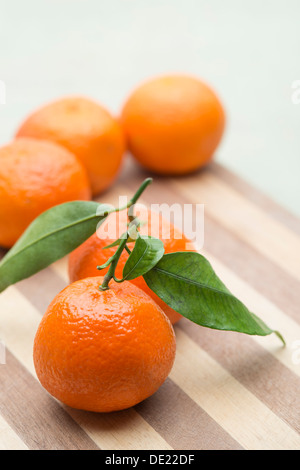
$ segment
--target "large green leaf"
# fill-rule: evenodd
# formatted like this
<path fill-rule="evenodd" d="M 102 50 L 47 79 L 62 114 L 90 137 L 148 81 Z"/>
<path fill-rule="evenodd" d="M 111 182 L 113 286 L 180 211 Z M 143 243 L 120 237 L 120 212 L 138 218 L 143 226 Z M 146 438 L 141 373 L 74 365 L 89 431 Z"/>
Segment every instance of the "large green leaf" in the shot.
<path fill-rule="evenodd" d="M 153 268 L 158 262 L 164 254 L 164 246 L 162 241 L 156 238 L 152 237 L 143 236 L 139 236 L 136 241 L 133 249 L 124 267 L 123 272 L 123 280 L 131 280 L 143 275 Z"/>
<path fill-rule="evenodd" d="M 56 206 L 48 210 L 35 219 L 17 242 L 1 261 L 0 266 L 0 293 L 9 286 L 36 273 L 72 251 L 81 244 L 95 232 L 97 224 L 105 220 L 108 211 L 111 211 L 111 206 L 104 205 L 91 201 L 74 201 Z"/>
<path fill-rule="evenodd" d="M 251 312 L 244 304 L 231 294 L 215 273 L 209 262 L 199 253 L 191 252 L 178 252 L 164 255 L 157 265 L 144 276 L 147 285 L 165 302 L 172 308 L 190 320 L 200 325 L 214 329 L 235 331 L 253 335 L 265 336 L 274 332 L 284 341 L 280 334 L 269 328 L 264 322 Z"/>

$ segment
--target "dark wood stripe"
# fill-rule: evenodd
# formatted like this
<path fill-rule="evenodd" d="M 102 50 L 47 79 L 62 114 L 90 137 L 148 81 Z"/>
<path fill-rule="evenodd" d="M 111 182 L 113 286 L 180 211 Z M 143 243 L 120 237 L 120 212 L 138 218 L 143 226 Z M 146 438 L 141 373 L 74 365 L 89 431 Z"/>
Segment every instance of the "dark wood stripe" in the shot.
<path fill-rule="evenodd" d="M 99 450 L 99 448 L 75 422 L 67 413 L 40 385 L 32 376 L 17 360 L 8 350 L 6 356 L 7 363 L 0 366 L 1 399 L 0 406 L 0 412 L 10 426 L 23 441 L 29 449 L 36 450 Z"/>
<path fill-rule="evenodd" d="M 194 341 L 229 372 L 229 373 L 278 416 L 290 426 L 300 433 L 300 415 L 299 400 L 300 378 L 294 374 L 269 353 L 255 342 L 249 336 L 232 332 L 223 332 L 200 327 L 194 324 L 186 319 L 182 319 L 176 327 L 182 329 Z"/>
<path fill-rule="evenodd" d="M 278 221 L 291 230 L 300 235 L 300 219 L 277 203 L 261 191 L 250 184 L 219 163 L 212 162 L 205 171 L 211 172 L 221 180 L 225 182 L 252 202 L 270 216 Z"/>
<path fill-rule="evenodd" d="M 135 407 L 138 412 L 175 450 L 240 450 L 243 448 L 216 422 L 172 381 L 168 378 L 166 381 L 155 394 Z"/>
<path fill-rule="evenodd" d="M 227 230 L 220 225 L 211 217 L 205 214 L 205 235 L 204 246 L 206 250 L 219 260 L 242 279 L 275 304 L 285 313 L 293 318 L 296 322 L 300 323 L 299 308 L 300 299 L 299 284 L 297 280 L 271 261 L 263 257 L 252 247 L 243 241 L 233 233 Z M 159 204 L 163 203 L 172 204 L 177 203 L 184 204 L 194 202 L 187 199 L 164 183 L 165 182 L 159 177 L 155 184 L 149 186 L 143 195 L 143 198 L 147 204 Z M 131 189 L 136 187 L 136 175 L 129 174 L 125 182 Z"/>

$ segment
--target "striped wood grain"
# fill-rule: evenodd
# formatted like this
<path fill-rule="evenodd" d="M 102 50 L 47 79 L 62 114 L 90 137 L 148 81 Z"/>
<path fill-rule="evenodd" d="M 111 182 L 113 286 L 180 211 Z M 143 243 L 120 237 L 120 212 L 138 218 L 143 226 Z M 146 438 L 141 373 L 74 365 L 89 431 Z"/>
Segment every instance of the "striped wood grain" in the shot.
<path fill-rule="evenodd" d="M 0 296 L 0 338 L 5 341 L 7 349 L 7 365 L 0 365 L 1 394 L 0 413 L 0 449 L 242 449 L 300 449 L 299 366 L 293 359 L 293 342 L 300 339 L 299 311 L 299 273 L 300 238 L 299 221 L 263 195 L 217 164 L 213 164 L 200 174 L 181 179 L 166 180 L 160 177 L 142 196 L 146 203 L 205 203 L 205 240 L 203 252 L 228 287 L 254 311 L 273 327 L 283 331 L 289 345 L 283 349 L 274 335 L 266 338 L 251 337 L 231 332 L 220 332 L 199 327 L 184 319 L 176 326 L 177 346 L 176 362 L 170 376 L 157 393 L 132 409 L 104 415 L 73 410 L 52 399 L 37 382 L 32 361 L 32 345 L 35 332 L 41 317 L 50 301 L 67 283 L 67 259 L 60 260 L 49 268 L 9 289 Z M 145 174 L 129 163 L 123 172 L 118 185 L 98 200 L 116 204 L 119 194 L 132 195 Z"/>

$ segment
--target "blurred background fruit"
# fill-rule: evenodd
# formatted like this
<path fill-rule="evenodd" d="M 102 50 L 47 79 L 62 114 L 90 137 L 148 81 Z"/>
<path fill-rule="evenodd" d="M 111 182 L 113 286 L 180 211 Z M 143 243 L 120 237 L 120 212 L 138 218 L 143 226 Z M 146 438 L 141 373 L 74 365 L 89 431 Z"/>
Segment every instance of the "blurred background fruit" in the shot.
<path fill-rule="evenodd" d="M 130 91 L 150 77 L 179 73 L 200 77 L 218 93 L 226 110 L 226 131 L 215 153 L 215 160 L 270 196 L 300 216 L 300 187 L 299 183 L 300 159 L 299 113 L 300 109 L 300 82 L 298 61 L 300 37 L 299 19 L 300 15 L 300 1 L 291 0 L 289 8 L 283 0 L 270 3 L 259 0 L 236 1 L 206 0 L 138 1 L 112 0 L 108 2 L 90 1 L 74 0 L 70 9 L 70 2 L 47 0 L 10 1 L 0 0 L 2 4 L 0 19 L 1 43 L 6 45 L 1 51 L 0 90 L 0 145 L 4 145 L 15 134 L 16 126 L 34 109 L 61 96 L 80 95 L 92 97 L 117 116 Z M 1 83 L 6 89 L 6 103 L 1 106 Z"/>
<path fill-rule="evenodd" d="M 86 171 L 79 160 L 70 152 L 57 144 L 45 141 L 26 138 L 20 138 L 0 149 L 0 246 L 8 248 L 12 246 L 31 222 L 44 211 L 55 205 L 74 200 L 89 200 L 92 196 Z"/>
<path fill-rule="evenodd" d="M 105 275 L 109 268 L 98 271 L 97 266 L 104 264 L 115 252 L 117 247 L 102 249 L 113 242 L 123 234 L 127 229 L 127 212 L 124 211 L 119 213 L 111 214 L 105 223 L 101 225 L 95 234 L 70 254 L 69 259 L 69 277 L 71 282 L 88 277 Z M 163 241 L 166 253 L 181 251 L 193 251 L 193 244 L 186 238 L 182 232 L 158 213 L 148 210 L 143 206 L 136 204 L 136 213 L 142 222 L 141 230 L 141 234 L 148 235 L 159 238 Z M 173 325 L 182 317 L 181 315 L 172 309 L 151 290 L 142 277 L 142 276 L 130 281 L 152 297 L 167 315 Z M 121 256 L 116 269 L 116 276 L 121 279 L 124 266 L 128 258 L 128 253 L 124 250 Z M 131 247 L 132 243 L 127 245 Z"/>
<path fill-rule="evenodd" d="M 128 142 L 129 149 L 135 158 L 146 168 L 159 174 L 172 175 L 177 175 L 189 173 L 205 165 L 212 157 L 221 139 L 225 124 L 225 116 L 222 104 L 212 89 L 199 79 L 190 76 L 180 75 L 170 75 L 154 78 L 141 85 L 132 93 L 123 107 L 121 119 Z"/>
<path fill-rule="evenodd" d="M 76 155 L 86 168 L 90 181 L 93 195 L 101 193 L 111 185 L 119 171 L 125 149 L 125 144 L 122 130 L 119 124 L 106 109 L 97 103 L 84 97 L 66 97 L 44 106 L 28 117 L 16 133 L 19 138 L 23 136 L 53 141 L 63 146 Z"/>

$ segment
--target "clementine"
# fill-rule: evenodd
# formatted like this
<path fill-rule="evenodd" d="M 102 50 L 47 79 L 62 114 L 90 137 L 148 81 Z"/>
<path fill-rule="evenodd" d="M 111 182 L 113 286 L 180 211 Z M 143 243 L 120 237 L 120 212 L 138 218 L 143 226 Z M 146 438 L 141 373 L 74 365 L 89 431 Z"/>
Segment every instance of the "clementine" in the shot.
<path fill-rule="evenodd" d="M 127 230 L 127 213 L 124 211 L 119 213 L 110 215 L 106 223 L 100 226 L 96 233 L 80 246 L 71 253 L 69 257 L 69 277 L 71 282 L 88 277 L 107 274 L 108 268 L 98 271 L 97 266 L 104 264 L 115 252 L 118 247 L 104 248 L 116 240 L 119 236 Z M 193 244 L 186 238 L 182 232 L 158 213 L 148 210 L 141 205 L 136 204 L 136 213 L 142 222 L 142 225 L 140 230 L 141 234 L 153 236 L 162 240 L 165 248 L 165 253 L 194 250 Z M 151 296 L 162 309 L 168 317 L 173 325 L 182 317 L 181 315 L 172 309 L 151 290 L 142 276 L 130 281 Z M 124 266 L 129 256 L 127 252 L 123 251 L 117 266 L 115 274 L 118 278 L 122 278 L 122 274 Z M 127 245 L 132 248 L 133 242 Z"/>
<path fill-rule="evenodd" d="M 13 245 L 32 221 L 43 212 L 55 205 L 74 200 L 90 200 L 91 192 L 85 169 L 77 158 L 63 147 L 50 142 L 26 138 L 20 138 L 0 149 L 0 246 L 8 248 Z"/>
<path fill-rule="evenodd" d="M 66 97 L 42 107 L 25 120 L 18 131 L 17 136 L 24 136 L 53 141 L 62 145 L 77 156 L 86 168 L 91 184 L 93 195 L 102 192 L 110 186 L 118 174 L 125 149 L 125 143 L 123 133 L 119 124 L 104 107 L 95 102 L 83 97 Z"/>
<path fill-rule="evenodd" d="M 121 119 L 131 153 L 145 168 L 159 174 L 172 175 L 177 175 L 189 173 L 205 165 L 212 157 L 221 139 L 224 130 L 225 118 L 223 106 L 213 90 L 201 80 L 190 76 L 178 75 L 171 75 L 152 79 L 138 87 L 129 97 L 122 110 Z"/>
<path fill-rule="evenodd" d="M 113 283 L 108 291 L 98 290 L 103 278 L 97 277 L 78 281 L 65 288 L 50 304 L 39 326 L 34 343 L 34 363 L 37 375 L 41 383 L 50 394 L 67 405 L 79 409 L 100 412 L 116 411 L 131 407 L 153 394 L 165 380 L 171 369 L 174 361 L 176 344 L 174 331 L 168 319 L 156 303 L 140 289 L 128 282 L 120 284 Z"/>

